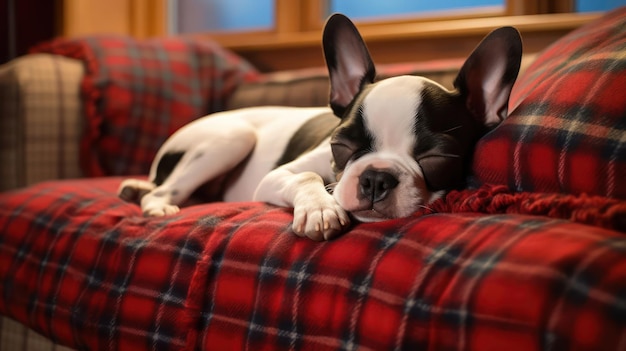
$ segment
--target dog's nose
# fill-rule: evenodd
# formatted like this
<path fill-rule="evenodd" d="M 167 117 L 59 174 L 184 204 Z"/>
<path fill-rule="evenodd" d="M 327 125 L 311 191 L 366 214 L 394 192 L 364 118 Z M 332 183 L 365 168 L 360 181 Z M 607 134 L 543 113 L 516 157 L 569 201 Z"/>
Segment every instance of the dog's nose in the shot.
<path fill-rule="evenodd" d="M 387 172 L 370 169 L 363 172 L 359 178 L 359 183 L 361 195 L 375 203 L 385 199 L 391 191 L 397 186 L 399 182 L 395 176 Z"/>

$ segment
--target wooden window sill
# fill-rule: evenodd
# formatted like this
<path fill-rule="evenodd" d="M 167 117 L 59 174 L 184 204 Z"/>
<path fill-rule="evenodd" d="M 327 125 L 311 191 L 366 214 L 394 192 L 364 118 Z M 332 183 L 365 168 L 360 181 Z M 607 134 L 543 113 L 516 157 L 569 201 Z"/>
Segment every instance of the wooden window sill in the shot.
<path fill-rule="evenodd" d="M 374 60 L 377 64 L 424 61 L 437 59 L 465 57 L 489 31 L 502 26 L 514 26 L 521 32 L 524 43 L 525 54 L 537 53 L 567 33 L 601 16 L 597 13 L 579 14 L 558 14 L 515 16 L 508 16 L 424 22 L 371 25 L 358 25 L 361 33 L 369 48 Z M 321 31 L 279 33 L 267 32 L 200 35 L 209 36 L 225 47 L 241 55 L 262 71 L 267 72 L 320 66 L 324 64 L 321 48 Z"/>

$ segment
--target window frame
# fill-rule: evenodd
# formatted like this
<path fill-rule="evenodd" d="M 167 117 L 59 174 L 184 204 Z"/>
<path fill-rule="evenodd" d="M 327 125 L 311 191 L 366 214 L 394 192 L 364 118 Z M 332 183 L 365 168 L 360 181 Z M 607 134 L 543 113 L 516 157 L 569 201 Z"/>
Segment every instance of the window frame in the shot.
<path fill-rule="evenodd" d="M 319 31 L 323 26 L 325 18 L 329 11 L 330 5 L 330 0 L 275 0 L 275 23 L 274 28 L 265 30 L 217 31 L 205 32 L 201 34 L 209 35 L 226 44 L 231 40 L 235 46 L 241 37 L 251 37 L 255 39 L 264 38 L 268 41 L 274 38 L 278 41 L 284 36 L 296 33 L 307 33 L 313 31 Z M 506 0 L 504 10 L 497 10 L 491 7 L 484 7 L 473 10 L 464 10 L 457 13 L 453 11 L 442 11 L 427 15 L 404 16 L 396 18 L 370 19 L 363 21 L 354 21 L 362 28 L 383 26 L 406 23 L 412 23 L 450 21 L 479 18 L 483 19 L 488 18 L 546 14 L 573 13 L 575 9 L 574 0 Z"/>
<path fill-rule="evenodd" d="M 574 13 L 574 0 L 507 0 L 503 11 L 497 12 L 493 11 L 443 15 L 436 17 L 414 17 L 397 20 L 355 21 L 374 58 L 377 63 L 411 62 L 447 58 L 465 57 L 489 31 L 502 26 L 514 26 L 523 34 L 526 54 L 532 54 L 538 52 L 566 33 L 599 17 L 599 13 Z M 323 62 L 320 45 L 321 29 L 327 12 L 328 0 L 276 0 L 275 28 L 271 30 L 230 32 L 213 32 L 189 34 L 195 36 L 210 38 L 247 59 L 262 71 L 272 71 L 322 66 Z M 420 52 L 419 48 L 429 48 L 428 52 Z"/>
<path fill-rule="evenodd" d="M 386 63 L 408 62 L 465 57 L 488 32 L 500 26 L 514 26 L 522 33 L 525 53 L 533 55 L 570 31 L 599 17 L 600 13 L 573 13 L 575 0 L 506 0 L 506 9 L 500 13 L 487 12 L 480 13 L 443 15 L 435 18 L 408 18 L 399 20 L 355 21 L 377 64 Z M 188 35 L 214 40 L 248 60 L 263 72 L 324 66 L 321 48 L 321 30 L 329 0 L 276 0 L 275 26 L 272 30 L 223 33 L 197 33 Z M 114 33 L 130 35 L 139 38 L 171 35 L 171 20 L 174 10 L 171 0 L 109 0 L 105 7 L 100 0 L 61 0 L 58 4 L 59 35 L 68 37 L 88 35 L 98 33 Z"/>

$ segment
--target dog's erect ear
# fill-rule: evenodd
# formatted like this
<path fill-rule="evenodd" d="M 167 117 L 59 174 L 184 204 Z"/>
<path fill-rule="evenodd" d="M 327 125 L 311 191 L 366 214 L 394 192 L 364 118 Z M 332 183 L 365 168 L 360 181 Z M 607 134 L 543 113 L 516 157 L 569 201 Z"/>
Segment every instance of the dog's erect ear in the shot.
<path fill-rule="evenodd" d="M 522 42 L 518 31 L 511 27 L 503 27 L 493 31 L 484 38 L 464 63 L 455 81 L 454 85 L 466 99 L 467 106 L 474 116 L 488 126 L 495 126 L 507 117 L 508 111 L 508 102 L 511 90 L 519 71 L 522 53 Z"/>
<path fill-rule="evenodd" d="M 342 117 L 347 107 L 365 84 L 373 82 L 376 74 L 374 66 L 367 48 L 361 36 L 353 23 L 345 16 L 341 14 L 333 14 L 326 22 L 323 35 L 323 46 L 325 58 L 329 73 L 331 86 L 330 97 L 330 105 L 335 115 Z"/>

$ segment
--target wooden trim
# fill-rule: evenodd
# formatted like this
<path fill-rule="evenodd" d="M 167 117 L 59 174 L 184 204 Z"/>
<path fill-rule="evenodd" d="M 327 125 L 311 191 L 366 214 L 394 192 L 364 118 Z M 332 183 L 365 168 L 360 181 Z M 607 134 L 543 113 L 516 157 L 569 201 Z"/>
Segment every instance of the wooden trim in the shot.
<path fill-rule="evenodd" d="M 61 8 L 62 13 L 60 15 L 63 22 L 60 27 L 60 34 L 64 36 L 75 36 L 101 33 L 130 34 L 130 26 L 128 20 L 130 16 L 130 8 L 126 0 L 111 0 L 107 1 L 89 0 L 64 0 Z"/>
<path fill-rule="evenodd" d="M 509 16 L 474 19 L 393 24 L 358 27 L 377 63 L 387 63 L 432 60 L 446 58 L 465 57 L 486 34 L 495 28 L 503 26 L 514 26 L 522 33 L 526 53 L 536 53 L 570 31 L 599 17 L 599 14 L 569 14 L 534 15 L 530 16 Z M 323 65 L 320 40 L 321 34 L 319 30 L 294 33 L 283 33 L 279 34 L 268 32 L 239 35 L 209 36 L 245 58 L 262 71 L 272 71 L 312 67 Z M 208 37 L 204 34 L 199 37 Z"/>
<path fill-rule="evenodd" d="M 302 9 L 298 1 L 288 0 L 275 0 L 275 31 L 279 33 L 291 33 L 303 31 L 302 24 Z"/>
<path fill-rule="evenodd" d="M 325 0 L 301 0 L 297 1 L 291 0 L 275 0 L 275 33 L 281 34 L 288 33 L 293 33 L 320 29 L 322 26 L 322 20 L 325 16 L 326 10 Z"/>
<path fill-rule="evenodd" d="M 301 2 L 304 14 L 303 19 L 304 27 L 303 29 L 308 31 L 315 30 L 319 30 L 323 27 L 324 21 L 328 14 L 329 10 L 329 5 L 328 0 L 301 0 Z"/>
<path fill-rule="evenodd" d="M 573 12 L 575 8 L 574 0 L 552 0 L 548 1 L 542 0 L 507 0 L 507 13 L 510 15 L 526 15 L 543 14 L 564 13 Z"/>
<path fill-rule="evenodd" d="M 57 15 L 60 20 L 59 34 L 67 37 L 106 33 L 130 35 L 140 38 L 167 35 L 166 4 L 167 0 L 109 0 L 105 1 L 97 0 L 64 0 L 59 7 L 59 11 Z"/>
<path fill-rule="evenodd" d="M 458 37 L 463 35 L 478 34 L 483 35 L 496 28 L 503 26 L 515 26 L 518 30 L 527 32 L 531 31 L 536 32 L 550 30 L 571 30 L 599 17 L 595 12 L 585 14 L 562 14 L 519 16 L 508 16 L 472 19 L 410 23 L 404 23 L 370 26 L 359 26 L 359 30 L 366 41 L 376 41 L 423 38 L 441 38 Z M 288 47 L 300 47 L 318 45 L 321 37 L 321 32 L 317 30 L 278 35 L 271 32 L 216 34 L 197 34 L 196 36 L 212 38 L 225 47 L 238 51 L 246 51 L 269 50 Z"/>
<path fill-rule="evenodd" d="M 130 7 L 130 16 L 128 20 L 130 25 L 130 34 L 136 37 L 141 38 L 160 36 L 166 35 L 168 31 L 167 24 L 167 0 L 131 0 L 129 5 Z"/>
<path fill-rule="evenodd" d="M 560 13 L 575 12 L 575 1 L 573 0 L 560 0 L 552 2 L 547 2 L 553 5 L 552 6 L 549 10 L 553 13 Z"/>
<path fill-rule="evenodd" d="M 556 12 L 573 8 L 572 0 L 557 0 L 548 2 L 541 0 L 507 0 L 507 12 L 525 14 L 513 16 L 495 16 L 476 18 L 450 18 L 443 20 L 411 20 L 357 24 L 377 63 L 418 61 L 460 57 L 466 56 L 488 31 L 501 26 L 515 26 L 521 31 L 527 53 L 538 52 L 571 30 L 599 17 L 599 14 L 581 14 L 569 13 L 534 15 L 527 13 Z M 198 34 L 199 37 L 210 37 L 247 59 L 262 71 L 272 71 L 319 66 L 323 65 L 321 50 L 321 20 L 327 12 L 328 0 L 276 0 L 276 29 L 249 33 Z M 97 33 L 114 33 L 130 35 L 140 38 L 167 35 L 167 0 L 63 0 L 58 16 L 62 21 L 60 34 L 66 36 L 86 35 Z"/>
<path fill-rule="evenodd" d="M 360 20 L 354 20 L 355 23 L 359 25 L 359 27 L 409 23 L 430 22 L 447 21 L 479 18 L 507 16 L 506 7 L 496 6 L 487 6 L 485 7 L 478 7 L 469 9 L 449 10 L 434 11 L 421 14 L 392 15 L 381 18 L 376 18 Z"/>
<path fill-rule="evenodd" d="M 541 9 L 545 2 L 541 0 L 507 0 L 507 9 L 508 14 L 513 16 L 524 15 L 539 14 L 544 13 Z"/>

